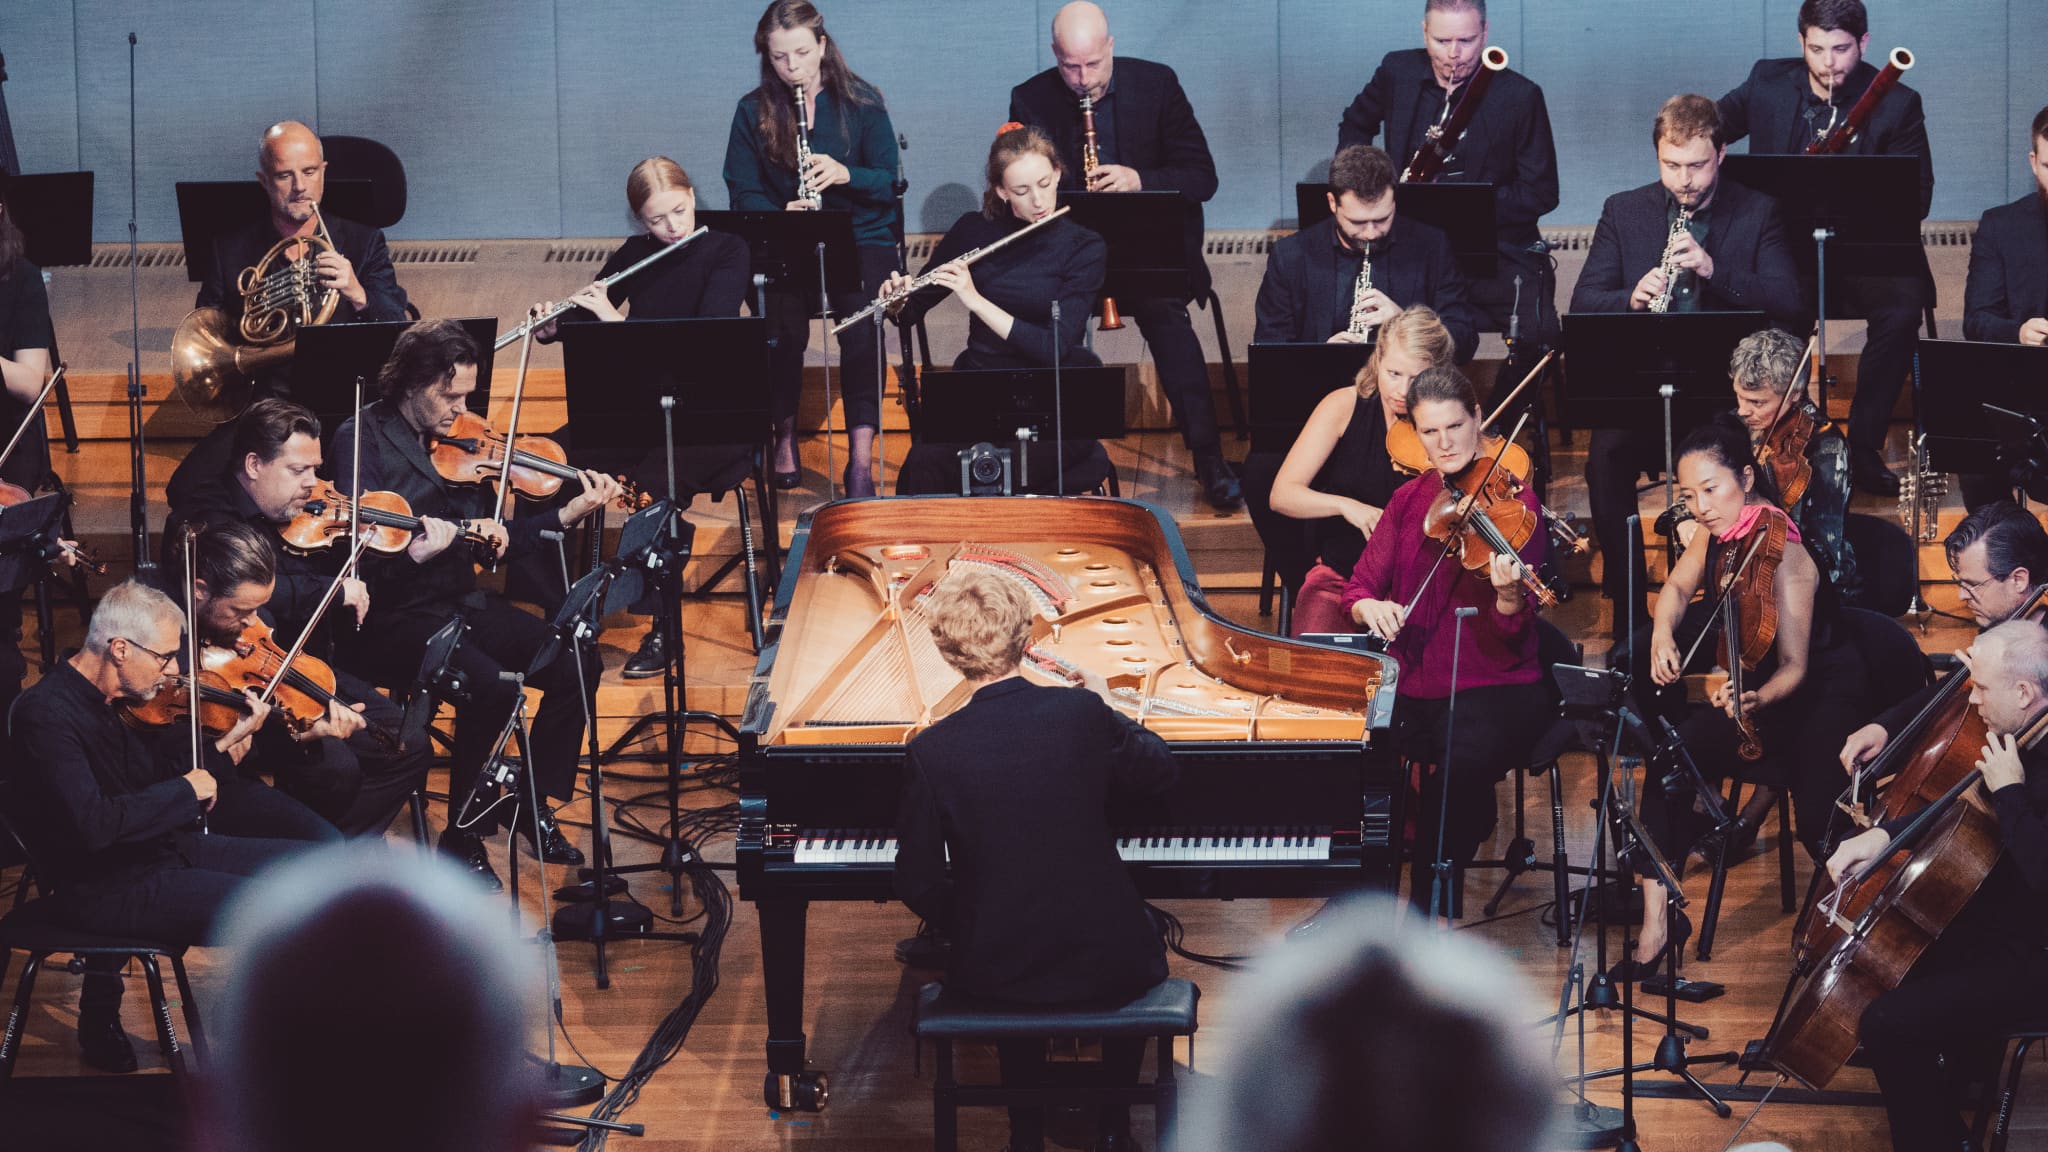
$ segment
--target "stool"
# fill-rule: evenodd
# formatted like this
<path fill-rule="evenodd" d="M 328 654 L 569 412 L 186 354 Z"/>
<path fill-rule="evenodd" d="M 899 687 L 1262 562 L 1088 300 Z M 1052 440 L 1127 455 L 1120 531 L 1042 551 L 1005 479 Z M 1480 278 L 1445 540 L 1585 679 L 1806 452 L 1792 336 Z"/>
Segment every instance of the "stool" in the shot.
<path fill-rule="evenodd" d="M 1199 990 L 1190 980 L 1169 978 L 1127 1003 L 1037 1006 L 990 1002 L 951 991 L 935 982 L 920 989 L 915 1015 L 914 1034 L 936 1041 L 933 1148 L 938 1152 L 953 1152 L 957 1147 L 957 1111 L 960 1106 L 1042 1107 L 1065 1102 L 1150 1105 L 1154 1109 L 1156 1130 L 1163 1134 L 1171 1129 L 1177 1090 L 1173 1072 L 1173 1038 L 1196 1033 Z M 1127 1088 L 1016 1088 L 1000 1085 L 959 1085 L 954 1076 L 953 1043 L 959 1040 L 1045 1040 L 1063 1037 L 1106 1037 L 1157 1038 L 1157 1074 L 1153 1083 Z"/>
<path fill-rule="evenodd" d="M 104 936 L 58 925 L 51 915 L 51 901 L 45 897 L 16 908 L 0 920 L 0 959 L 15 950 L 27 953 L 28 960 L 20 975 L 17 993 L 0 1038 L 0 1092 L 11 1079 L 36 977 L 48 955 L 66 953 L 76 956 L 117 956 L 135 959 L 142 966 L 148 988 L 160 1049 L 173 1076 L 183 1080 L 186 1070 L 157 958 L 169 958 L 195 1053 L 203 1060 L 206 1050 L 195 1001 L 183 961 L 185 947 L 138 939 Z"/>

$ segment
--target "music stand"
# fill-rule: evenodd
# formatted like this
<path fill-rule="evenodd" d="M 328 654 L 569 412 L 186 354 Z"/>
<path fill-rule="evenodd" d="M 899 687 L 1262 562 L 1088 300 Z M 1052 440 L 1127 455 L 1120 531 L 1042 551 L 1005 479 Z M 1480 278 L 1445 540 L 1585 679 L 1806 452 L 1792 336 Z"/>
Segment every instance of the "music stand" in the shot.
<path fill-rule="evenodd" d="M 24 255 L 29 262 L 44 270 L 45 284 L 53 282 L 49 270 L 58 267 L 79 267 L 91 264 L 95 173 L 85 171 L 11 176 L 5 182 L 6 200 L 25 241 Z M 79 442 L 67 381 L 60 379 L 54 391 L 64 443 L 69 454 L 78 452 Z M 53 365 L 63 361 L 53 333 L 51 355 Z"/>
<path fill-rule="evenodd" d="M 1830 281 L 1844 275 L 1924 278 L 1929 275 L 1920 235 L 1919 158 L 1915 156 L 1739 155 L 1727 157 L 1721 174 L 1777 201 L 1788 238 L 1812 238 L 1812 245 L 1790 245 L 1801 280 L 1815 285 L 1819 324 L 1816 355 L 1824 365 L 1827 352 L 1826 321 L 1831 318 L 1859 318 L 1848 310 L 1829 306 Z M 1816 402 L 1825 412 L 1827 377 L 1824 371 Z"/>
<path fill-rule="evenodd" d="M 1495 185 L 1487 182 L 1406 182 L 1395 185 L 1396 219 L 1405 216 L 1427 224 L 1447 234 L 1457 266 L 1472 281 L 1492 280 L 1498 273 L 1499 243 L 1495 218 Z M 1304 229 L 1332 215 L 1326 197 L 1332 189 L 1328 183 L 1296 183 L 1297 226 Z"/>
<path fill-rule="evenodd" d="M 1986 412 L 1986 403 L 2048 422 L 2048 348 L 2012 344 L 1943 340 L 1921 340 L 1917 354 L 1923 388 L 1938 389 L 1942 402 L 1918 407 L 1931 471 L 1967 474 L 1997 474 L 2020 458 L 2015 448 L 2027 458 L 2038 454 L 2027 446 L 2035 437 L 2023 421 Z"/>
<path fill-rule="evenodd" d="M 268 199 L 261 185 L 251 178 L 236 181 L 178 182 L 175 189 L 189 282 L 202 283 L 212 269 L 214 240 L 269 218 Z M 372 217 L 374 200 L 371 181 L 331 179 L 326 182 L 321 205 L 321 213 L 358 222 Z M 228 289 L 233 287 L 231 280 L 224 280 Z M 229 270 L 229 277 L 240 270 Z"/>
<path fill-rule="evenodd" d="M 1253 343 L 1248 349 L 1251 453 L 1286 454 L 1317 405 L 1333 391 L 1352 385 L 1370 355 L 1372 345 L 1365 343 Z"/>
<path fill-rule="evenodd" d="M 768 390 L 735 385 L 764 377 L 769 349 L 765 318 L 652 319 L 561 326 L 571 452 L 579 466 L 624 473 L 664 449 L 664 396 L 675 401 L 674 444 L 680 449 L 742 444 L 765 452 L 774 426 Z M 699 584 L 708 590 L 745 563 L 750 629 L 757 650 L 761 642 L 761 592 L 751 560 L 756 547 L 743 493 L 738 494 L 742 550 Z M 771 586 L 779 577 L 776 488 L 755 469 Z"/>
<path fill-rule="evenodd" d="M 1125 434 L 1124 408 L 1127 373 L 1123 366 L 1093 366 L 1059 369 L 958 370 L 928 373 L 924 378 L 919 437 L 927 443 L 1015 442 L 1020 463 L 1026 459 L 1029 443 L 1118 439 Z M 1028 471 L 1022 477 L 1022 487 L 1030 487 Z M 1055 488 L 1064 477 L 1054 477 Z"/>
<path fill-rule="evenodd" d="M 364 379 L 367 393 L 374 395 L 379 371 L 389 358 L 399 336 L 414 324 L 410 321 L 378 321 L 298 327 L 292 365 L 291 399 L 314 412 L 330 436 L 354 411 L 356 378 Z M 479 358 L 476 387 L 467 400 L 468 410 L 488 417 L 493 359 L 486 350 Z M 458 321 L 481 349 L 488 350 L 496 338 L 498 320 L 494 317 L 470 317 Z"/>
<path fill-rule="evenodd" d="M 1734 406 L 1734 396 L 1726 366 L 1737 342 L 1768 324 L 1763 312 L 1715 312 L 1671 313 L 1628 312 L 1622 313 L 1568 313 L 1562 318 L 1567 371 L 1561 374 L 1557 398 L 1560 419 L 1573 427 L 1647 432 L 1664 426 L 1661 386 L 1672 385 L 1671 432 L 1678 437 Z"/>
<path fill-rule="evenodd" d="M 1188 237 L 1201 210 L 1200 205 L 1177 191 L 1095 192 L 1062 190 L 1058 203 L 1071 209 L 1071 220 L 1101 236 L 1107 247 L 1107 270 L 1099 297 L 1196 299 L 1195 286 L 1200 279 L 1190 261 L 1201 261 L 1200 251 L 1190 252 Z M 1246 428 L 1244 406 L 1219 299 L 1212 288 L 1200 303 L 1212 310 L 1232 420 L 1241 436 Z"/>

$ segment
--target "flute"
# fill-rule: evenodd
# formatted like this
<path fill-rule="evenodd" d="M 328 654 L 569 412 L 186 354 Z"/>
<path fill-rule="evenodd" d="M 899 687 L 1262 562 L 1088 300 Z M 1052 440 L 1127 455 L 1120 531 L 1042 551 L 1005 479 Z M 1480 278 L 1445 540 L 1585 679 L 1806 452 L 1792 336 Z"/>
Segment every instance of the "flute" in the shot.
<path fill-rule="evenodd" d="M 877 298 L 868 305 L 833 326 L 831 333 L 836 334 L 868 318 L 879 310 L 892 307 L 935 281 L 937 268 L 917 276 L 899 294 Z M 1006 236 L 976 248 L 946 263 L 951 264 L 970 265 L 1013 241 L 1058 218 L 1070 211 L 1070 206 L 1061 206 L 1045 216 Z"/>
<path fill-rule="evenodd" d="M 597 282 L 598 286 L 608 289 L 616 283 L 638 272 L 668 255 L 687 246 L 708 231 L 708 227 L 700 226 L 694 232 L 671 244 L 666 245 L 634 264 Z M 501 335 L 493 345 L 494 353 L 524 338 L 531 330 L 556 319 L 578 306 L 565 299 L 540 315 L 528 319 L 518 326 Z"/>

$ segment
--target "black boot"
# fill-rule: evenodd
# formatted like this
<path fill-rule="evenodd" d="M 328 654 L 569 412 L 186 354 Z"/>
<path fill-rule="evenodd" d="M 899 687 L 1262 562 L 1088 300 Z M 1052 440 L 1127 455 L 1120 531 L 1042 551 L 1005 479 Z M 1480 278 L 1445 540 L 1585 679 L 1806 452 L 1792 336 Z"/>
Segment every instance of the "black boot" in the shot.
<path fill-rule="evenodd" d="M 1235 511 L 1243 506 L 1243 498 L 1241 484 L 1219 452 L 1214 450 L 1196 455 L 1196 473 L 1204 499 L 1215 509 L 1226 512 Z"/>
<path fill-rule="evenodd" d="M 81 1012 L 78 1034 L 82 1057 L 87 1066 L 103 1072 L 121 1074 L 135 1072 L 138 1064 L 132 1041 L 121 1024 L 116 1013 Z"/>
<path fill-rule="evenodd" d="M 482 837 L 474 831 L 450 829 L 442 833 L 438 843 L 438 850 L 451 858 L 490 892 L 502 891 L 503 885 L 492 866 Z"/>

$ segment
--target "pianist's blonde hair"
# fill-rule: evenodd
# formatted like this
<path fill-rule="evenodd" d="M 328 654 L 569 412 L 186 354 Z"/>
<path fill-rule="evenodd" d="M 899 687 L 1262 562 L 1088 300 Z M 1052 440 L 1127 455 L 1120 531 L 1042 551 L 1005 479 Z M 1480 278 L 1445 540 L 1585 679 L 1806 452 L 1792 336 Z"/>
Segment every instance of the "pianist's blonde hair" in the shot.
<path fill-rule="evenodd" d="M 1377 393 L 1382 350 L 1390 343 L 1397 343 L 1407 352 L 1425 361 L 1425 367 L 1449 366 L 1455 358 L 1455 341 L 1437 313 L 1427 306 L 1413 304 L 1383 326 L 1369 358 L 1353 381 L 1362 396 L 1369 398 Z"/>
<path fill-rule="evenodd" d="M 1030 637 L 1034 610 L 1030 598 L 1016 583 L 988 571 L 970 570 L 947 579 L 932 595 L 926 609 L 932 634 L 938 650 L 950 666 L 971 680 L 997 679 L 1017 671 Z"/>

